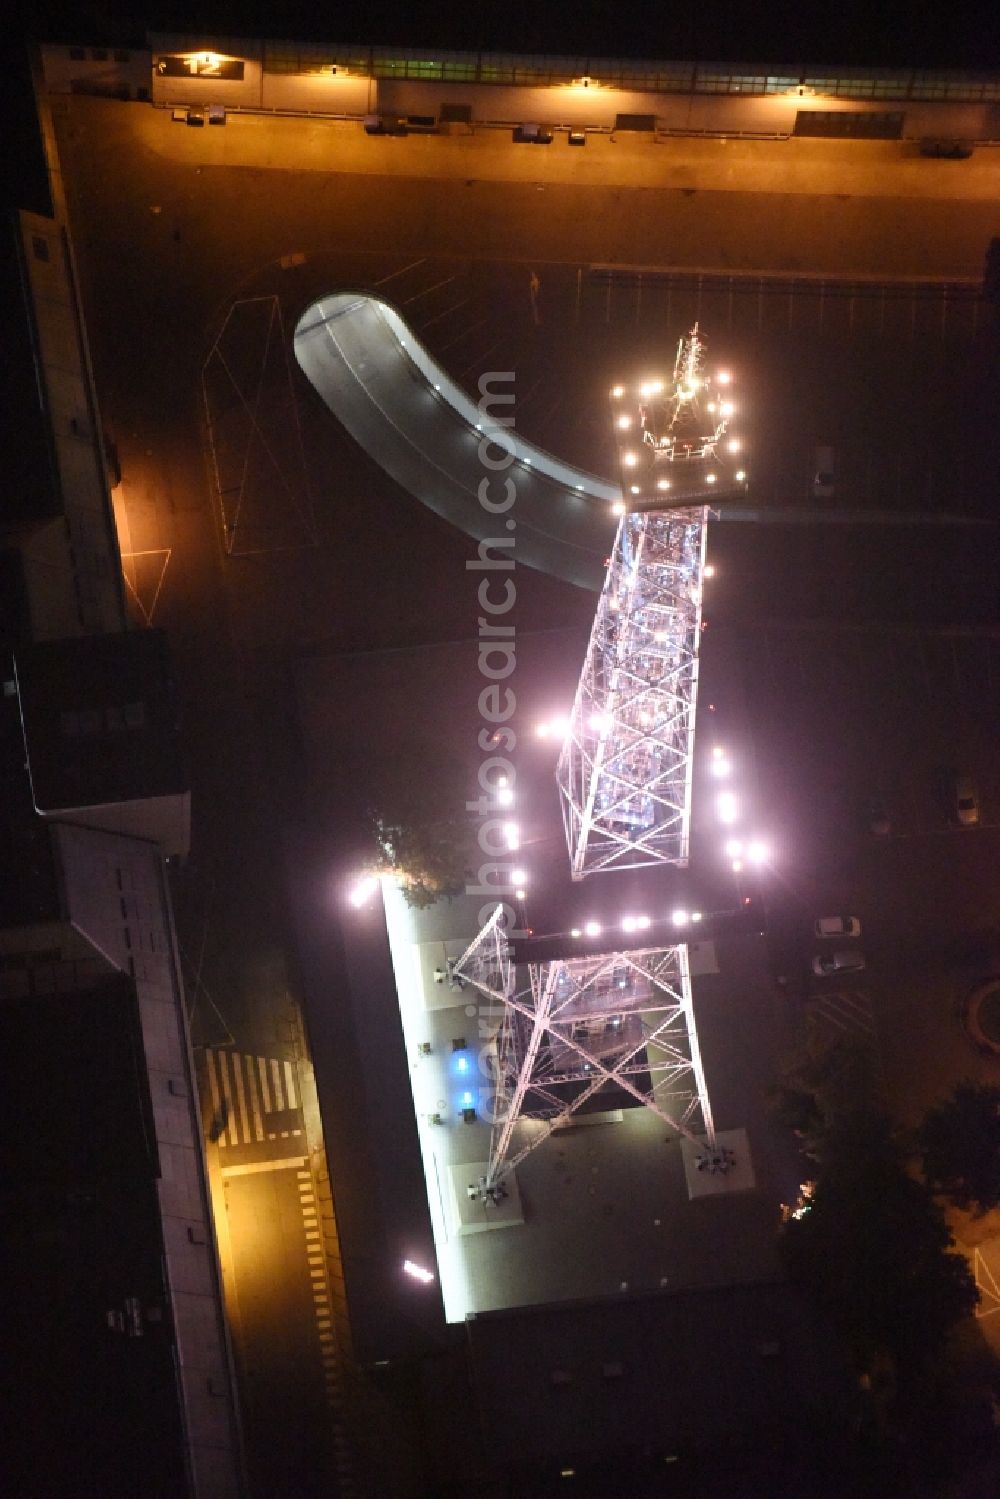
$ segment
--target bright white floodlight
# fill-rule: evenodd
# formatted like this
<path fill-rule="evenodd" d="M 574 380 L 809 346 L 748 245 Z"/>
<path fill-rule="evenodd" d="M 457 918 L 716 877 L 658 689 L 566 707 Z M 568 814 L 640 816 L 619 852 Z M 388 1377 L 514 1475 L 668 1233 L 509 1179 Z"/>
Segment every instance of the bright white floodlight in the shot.
<path fill-rule="evenodd" d="M 599 923 L 595 921 L 590 921 L 585 924 L 584 933 L 589 937 L 598 937 L 601 933 L 601 927 Z"/>
<path fill-rule="evenodd" d="M 717 799 L 717 814 L 720 820 L 725 823 L 731 823 L 735 821 L 737 816 L 737 804 L 735 794 L 727 791 L 720 794 Z"/>
<path fill-rule="evenodd" d="M 685 910 L 681 909 L 677 909 L 672 912 L 671 918 L 672 922 L 675 927 L 682 927 L 687 925 L 690 919 L 689 913 Z"/>
<path fill-rule="evenodd" d="M 350 904 L 355 908 L 359 909 L 368 902 L 378 888 L 379 882 L 376 875 L 367 875 L 360 878 L 353 887 L 349 895 Z"/>
<path fill-rule="evenodd" d="M 403 1263 L 403 1270 L 406 1274 L 424 1284 L 432 1283 L 435 1277 L 432 1272 L 408 1259 L 405 1259 Z"/>
<path fill-rule="evenodd" d="M 748 845 L 747 852 L 747 856 L 751 862 L 758 865 L 763 863 L 767 860 L 769 853 L 767 846 L 762 840 L 755 840 Z"/>

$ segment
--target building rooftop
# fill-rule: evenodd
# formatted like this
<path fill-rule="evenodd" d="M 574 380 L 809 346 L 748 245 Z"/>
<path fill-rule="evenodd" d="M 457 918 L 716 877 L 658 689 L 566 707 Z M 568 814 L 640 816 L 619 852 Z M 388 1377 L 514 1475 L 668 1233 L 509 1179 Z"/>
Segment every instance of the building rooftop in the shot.
<path fill-rule="evenodd" d="M 38 812 L 49 813 L 183 793 L 186 788 L 174 685 L 169 666 L 166 634 L 151 630 L 121 635 L 96 636 L 34 644 L 16 651 L 16 673 L 33 801 Z"/>

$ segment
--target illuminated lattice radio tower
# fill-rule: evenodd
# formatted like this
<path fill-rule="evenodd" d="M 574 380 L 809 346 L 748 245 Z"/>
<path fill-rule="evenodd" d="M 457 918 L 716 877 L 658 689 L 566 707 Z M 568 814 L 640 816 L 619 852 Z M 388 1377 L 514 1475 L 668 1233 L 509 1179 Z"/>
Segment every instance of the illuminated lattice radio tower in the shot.
<path fill-rule="evenodd" d="M 623 495 L 615 507 L 621 518 L 557 770 L 572 876 L 575 881 L 599 871 L 661 863 L 686 865 L 689 854 L 690 806 L 708 504 L 745 492 L 746 472 L 727 466 L 739 451 L 739 440 L 727 433 L 735 410 L 729 372 L 704 373 L 704 348 L 696 327 L 679 343 L 671 381 L 649 380 L 632 389 L 617 385 L 610 391 Z"/>
<path fill-rule="evenodd" d="M 488 1109 L 491 1125 L 490 1156 L 479 1190 L 484 1201 L 497 1204 L 504 1194 L 503 1180 L 557 1128 L 579 1112 L 643 1105 L 693 1145 L 698 1169 L 722 1173 L 730 1168 L 731 1154 L 717 1145 L 695 1026 L 686 946 L 646 947 L 623 952 L 588 954 L 515 967 L 504 928 L 503 907 L 499 907 L 453 968 L 455 976 L 470 983 L 495 1004 L 499 1020 L 494 1039 L 493 1082 Z M 515 1125 L 528 1121 L 514 1142 Z"/>
<path fill-rule="evenodd" d="M 704 374 L 704 349 L 696 327 L 678 345 L 672 380 L 611 389 L 622 485 L 621 518 L 557 770 L 572 877 L 660 863 L 687 864 L 706 532 L 710 502 L 745 492 L 746 472 L 726 469 L 720 453 L 738 454 L 739 440 L 727 434 L 734 407 L 729 373 Z M 696 1170 L 726 1174 L 734 1164 L 733 1151 L 718 1144 L 700 1055 L 686 944 L 648 945 L 514 965 L 500 906 L 453 969 L 495 1004 L 499 1020 L 494 1039 L 495 1076 L 489 1161 L 478 1191 L 485 1202 L 500 1203 L 504 1178 L 560 1124 L 588 1108 L 644 1105 L 690 1143 Z"/>

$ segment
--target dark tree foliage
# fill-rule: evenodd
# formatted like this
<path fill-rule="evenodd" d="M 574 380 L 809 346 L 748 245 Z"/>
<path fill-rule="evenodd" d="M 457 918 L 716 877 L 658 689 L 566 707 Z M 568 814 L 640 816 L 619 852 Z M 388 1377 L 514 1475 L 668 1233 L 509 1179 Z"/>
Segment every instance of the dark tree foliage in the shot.
<path fill-rule="evenodd" d="M 876 1112 L 877 1077 L 875 1056 L 870 1046 L 845 1039 L 836 1044 L 801 1054 L 778 1082 L 768 1089 L 769 1108 L 776 1122 L 798 1136 L 805 1154 L 812 1159 L 817 1158 L 825 1136 L 841 1119 L 857 1117 L 866 1112 Z"/>
<path fill-rule="evenodd" d="M 465 889 L 476 855 L 475 828 L 463 805 L 464 767 L 437 751 L 420 752 L 410 745 L 395 760 L 382 762 L 369 770 L 369 820 L 378 845 L 380 866 L 402 876 L 404 897 L 411 906 L 424 909 L 440 899 L 454 897 Z"/>
<path fill-rule="evenodd" d="M 940 1356 L 947 1335 L 976 1305 L 977 1292 L 965 1258 L 951 1251 L 951 1234 L 929 1188 L 909 1175 L 888 1121 L 867 1113 L 863 1118 L 843 1118 L 831 1124 L 822 1141 L 810 1207 L 782 1228 L 781 1249 L 789 1273 L 817 1302 L 843 1334 L 861 1371 L 890 1360 L 899 1377 L 916 1377 Z"/>
<path fill-rule="evenodd" d="M 983 1212 L 1000 1204 L 1000 1085 L 979 1085 L 966 1081 L 957 1085 L 950 1096 L 929 1112 L 918 1133 L 918 1142 L 923 1158 L 924 1172 L 930 1184 L 964 1208 L 976 1207 Z"/>

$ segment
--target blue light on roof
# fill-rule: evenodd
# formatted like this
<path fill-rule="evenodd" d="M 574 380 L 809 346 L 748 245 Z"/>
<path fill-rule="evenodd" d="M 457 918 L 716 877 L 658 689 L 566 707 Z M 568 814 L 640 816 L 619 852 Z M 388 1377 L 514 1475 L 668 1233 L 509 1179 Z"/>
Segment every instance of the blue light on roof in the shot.
<path fill-rule="evenodd" d="M 473 1093 L 468 1090 L 463 1093 L 462 1097 L 463 1105 L 467 1107 L 473 1105 Z"/>

